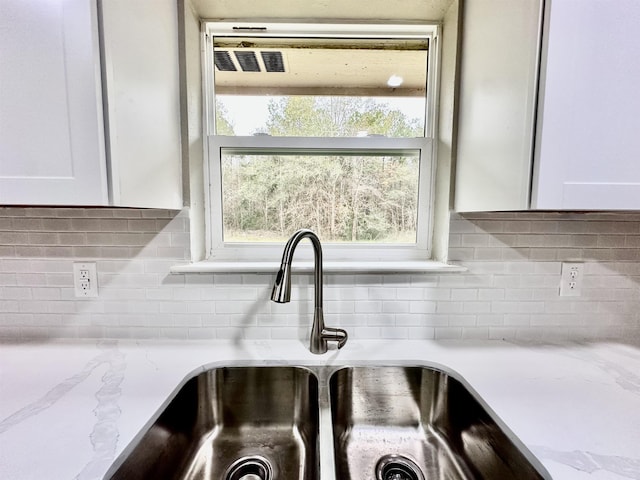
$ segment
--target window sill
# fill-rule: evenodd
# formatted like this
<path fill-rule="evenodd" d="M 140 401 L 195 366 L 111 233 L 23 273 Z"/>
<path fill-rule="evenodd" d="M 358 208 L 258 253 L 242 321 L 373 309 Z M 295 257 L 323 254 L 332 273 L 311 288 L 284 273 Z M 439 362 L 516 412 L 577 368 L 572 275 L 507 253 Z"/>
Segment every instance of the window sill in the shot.
<path fill-rule="evenodd" d="M 377 274 L 400 273 L 458 273 L 467 271 L 467 267 L 428 260 L 421 261 L 367 262 L 362 261 L 342 262 L 323 262 L 323 274 Z M 264 273 L 275 274 L 280 266 L 280 262 L 264 262 L 203 261 L 193 263 L 173 266 L 169 271 L 173 274 L 206 273 Z M 309 273 L 313 271 L 313 262 L 293 261 L 293 272 Z"/>

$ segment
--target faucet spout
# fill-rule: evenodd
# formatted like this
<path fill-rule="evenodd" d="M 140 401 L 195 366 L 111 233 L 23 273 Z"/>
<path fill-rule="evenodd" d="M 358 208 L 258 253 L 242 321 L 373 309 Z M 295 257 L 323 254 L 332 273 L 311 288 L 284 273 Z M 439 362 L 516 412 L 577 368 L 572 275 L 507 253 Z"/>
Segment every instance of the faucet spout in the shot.
<path fill-rule="evenodd" d="M 285 246 L 280 268 L 276 276 L 271 296 L 271 300 L 278 303 L 286 303 L 290 301 L 291 291 L 291 266 L 295 250 L 300 241 L 305 238 L 309 238 L 313 246 L 314 254 L 314 315 L 310 340 L 310 351 L 315 354 L 327 353 L 328 347 L 328 341 L 337 341 L 337 347 L 342 348 L 346 343 L 348 336 L 345 330 L 336 328 L 326 327 L 324 323 L 323 312 L 323 289 L 322 247 L 319 239 L 313 231 L 306 229 L 302 229 L 295 232 L 290 238 Z"/>

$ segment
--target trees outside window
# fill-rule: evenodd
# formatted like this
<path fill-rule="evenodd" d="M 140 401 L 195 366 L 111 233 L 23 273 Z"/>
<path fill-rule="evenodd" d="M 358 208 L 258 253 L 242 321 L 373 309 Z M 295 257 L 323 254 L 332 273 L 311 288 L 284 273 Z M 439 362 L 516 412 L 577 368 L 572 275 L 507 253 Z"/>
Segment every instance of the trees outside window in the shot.
<path fill-rule="evenodd" d="M 300 154 L 284 151 L 277 154 L 227 153 L 222 151 L 222 165 L 224 240 L 228 242 L 283 241 L 298 228 L 311 228 L 326 242 L 347 242 L 415 243 L 419 166 L 419 152 L 372 154 L 359 154 L 351 152 L 307 152 Z M 416 137 L 421 135 L 419 121 L 370 99 L 347 97 L 288 97 L 269 103 L 266 133 L 272 136 L 305 136 L 354 137 L 361 133 L 394 137 Z M 230 124 L 223 114 L 225 110 L 221 102 L 218 112 L 222 127 L 228 129 Z"/>

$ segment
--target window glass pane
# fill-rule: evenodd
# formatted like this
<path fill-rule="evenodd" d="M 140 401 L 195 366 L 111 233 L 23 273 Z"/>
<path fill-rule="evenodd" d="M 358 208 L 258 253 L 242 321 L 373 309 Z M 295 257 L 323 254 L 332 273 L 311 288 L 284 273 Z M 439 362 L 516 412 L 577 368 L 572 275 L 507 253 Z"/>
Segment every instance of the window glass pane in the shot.
<path fill-rule="evenodd" d="M 214 41 L 216 128 L 217 135 L 248 135 L 353 137 L 357 136 L 422 137 L 425 131 L 428 39 L 259 38 L 216 37 Z"/>
<path fill-rule="evenodd" d="M 312 228 L 324 242 L 393 243 L 415 244 L 416 236 L 419 166 L 419 151 L 395 153 L 311 152 L 281 152 L 265 154 L 222 148 L 222 193 L 224 242 L 283 242 L 298 228 Z"/>
<path fill-rule="evenodd" d="M 399 138 L 424 137 L 424 116 L 425 98 L 419 99 L 395 97 L 378 97 L 372 98 L 356 97 L 272 96 L 216 95 L 217 132 L 221 135 L 249 136 L 254 135 L 327 137 L 347 137 L 380 136 Z"/>

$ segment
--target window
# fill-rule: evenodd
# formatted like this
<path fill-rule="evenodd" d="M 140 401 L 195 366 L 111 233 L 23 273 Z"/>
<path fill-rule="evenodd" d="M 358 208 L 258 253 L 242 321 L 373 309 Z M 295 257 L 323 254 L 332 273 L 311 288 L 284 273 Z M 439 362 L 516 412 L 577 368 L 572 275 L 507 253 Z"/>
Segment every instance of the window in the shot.
<path fill-rule="evenodd" d="M 297 228 L 311 228 L 323 242 L 326 261 L 426 260 L 430 257 L 432 229 L 433 140 L 437 60 L 437 26 L 305 24 L 252 24 L 211 22 L 205 26 L 205 84 L 208 107 L 208 192 L 207 205 L 209 258 L 214 260 L 277 261 L 283 244 Z"/>

